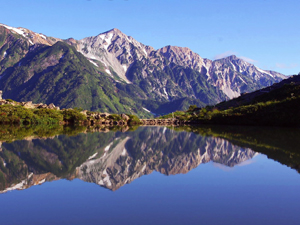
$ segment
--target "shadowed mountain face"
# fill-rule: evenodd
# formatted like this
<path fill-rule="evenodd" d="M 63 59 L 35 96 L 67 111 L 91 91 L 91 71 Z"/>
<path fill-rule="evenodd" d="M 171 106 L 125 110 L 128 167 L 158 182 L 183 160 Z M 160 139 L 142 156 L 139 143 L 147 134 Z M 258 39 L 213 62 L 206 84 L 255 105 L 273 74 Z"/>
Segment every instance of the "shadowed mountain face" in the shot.
<path fill-rule="evenodd" d="M 153 170 L 168 175 L 173 175 L 181 173 L 186 173 L 203 163 L 211 161 L 232 167 L 253 157 L 256 153 L 248 148 L 242 148 L 236 145 L 233 145 L 228 141 L 221 138 L 211 137 L 206 137 L 193 133 L 182 131 L 179 132 L 162 127 L 142 127 L 135 131 L 122 133 L 118 132 L 80 134 L 74 137 L 63 135 L 53 138 L 16 141 L 12 143 L 3 143 L 0 155 L 0 184 L 2 192 L 18 189 L 25 189 L 34 185 L 41 184 L 46 181 L 51 181 L 63 178 L 73 180 L 71 179 L 78 178 L 87 182 L 92 182 L 109 189 L 116 190 L 126 184 L 131 182 L 137 178 L 152 173 Z"/>

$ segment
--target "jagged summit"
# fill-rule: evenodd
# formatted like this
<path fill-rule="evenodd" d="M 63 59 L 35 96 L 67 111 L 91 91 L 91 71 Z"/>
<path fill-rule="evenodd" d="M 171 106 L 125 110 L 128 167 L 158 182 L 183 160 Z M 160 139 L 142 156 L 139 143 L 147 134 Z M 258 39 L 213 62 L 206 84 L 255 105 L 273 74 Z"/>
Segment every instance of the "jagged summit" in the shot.
<path fill-rule="evenodd" d="M 187 47 L 169 46 L 171 45 L 169 45 L 158 50 L 158 52 L 168 59 L 171 63 L 174 63 L 184 67 L 189 67 L 193 69 L 201 72 L 201 67 L 205 64 L 202 57 L 196 53 L 192 52 L 192 50 Z"/>
<path fill-rule="evenodd" d="M 119 78 L 127 83 L 131 83 L 129 79 L 126 77 L 126 73 L 131 64 L 135 61 L 143 58 L 148 56 L 154 49 L 152 47 L 144 45 L 137 41 L 133 38 L 126 35 L 119 30 L 115 28 L 114 29 L 107 31 L 96 36 L 85 38 L 79 41 L 79 48 L 78 50 L 88 58 L 100 61 L 105 67 L 108 74 L 112 76 L 110 69 L 111 67 L 115 71 Z"/>
<path fill-rule="evenodd" d="M 223 58 L 227 58 L 231 60 L 235 60 L 240 59 L 235 55 L 231 55 Z"/>
<path fill-rule="evenodd" d="M 181 58 L 185 59 L 184 55 L 189 58 L 199 56 L 201 58 L 197 53 L 192 52 L 191 48 L 185 47 L 172 46 L 169 45 L 159 49 L 158 51 L 162 54 L 168 57 L 168 56 L 170 57 L 172 55 L 181 55 Z"/>
<path fill-rule="evenodd" d="M 118 34 L 125 34 L 123 32 L 116 28 L 114 28 L 109 30 L 105 32 L 102 33 L 111 33 L 112 32 Z"/>
<path fill-rule="evenodd" d="M 130 41 L 135 40 L 132 37 L 128 36 L 118 29 L 116 28 L 112 28 L 114 29 L 111 29 L 107 31 L 101 33 L 95 36 L 90 37 L 93 38 L 99 38 L 103 40 L 104 39 L 111 39 L 122 38 L 127 40 Z M 108 42 L 110 42 L 109 40 Z"/>
<path fill-rule="evenodd" d="M 174 46 L 168 45 L 162 48 L 160 48 L 162 52 L 163 51 L 181 51 L 186 53 L 191 52 L 191 49 L 187 47 Z"/>

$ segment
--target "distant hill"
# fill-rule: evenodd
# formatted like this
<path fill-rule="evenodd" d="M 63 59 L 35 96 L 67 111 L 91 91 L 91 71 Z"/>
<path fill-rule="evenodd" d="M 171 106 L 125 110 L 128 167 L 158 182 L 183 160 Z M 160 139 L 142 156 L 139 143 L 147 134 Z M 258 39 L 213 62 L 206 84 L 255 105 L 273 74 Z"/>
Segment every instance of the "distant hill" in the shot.
<path fill-rule="evenodd" d="M 295 75 L 278 83 L 274 83 L 274 84 L 268 87 L 249 93 L 245 93 L 240 96 L 240 97 L 227 101 L 225 101 L 214 106 L 220 110 L 229 109 L 230 107 L 247 106 L 245 105 L 255 104 L 260 102 L 275 101 L 273 100 L 281 101 L 287 99 L 287 98 L 296 97 L 300 96 L 300 75 Z"/>
<path fill-rule="evenodd" d="M 202 108 L 198 108 L 195 106 L 190 106 L 188 111 L 184 112 L 174 112 L 178 119 L 189 121 L 192 123 L 209 124 L 241 125 L 248 125 L 281 126 L 300 126 L 300 75 L 296 75 L 271 86 L 251 93 L 245 94 L 229 101 L 225 101 L 214 106 L 207 106 Z M 170 114 L 163 117 L 164 118 L 172 117 Z"/>

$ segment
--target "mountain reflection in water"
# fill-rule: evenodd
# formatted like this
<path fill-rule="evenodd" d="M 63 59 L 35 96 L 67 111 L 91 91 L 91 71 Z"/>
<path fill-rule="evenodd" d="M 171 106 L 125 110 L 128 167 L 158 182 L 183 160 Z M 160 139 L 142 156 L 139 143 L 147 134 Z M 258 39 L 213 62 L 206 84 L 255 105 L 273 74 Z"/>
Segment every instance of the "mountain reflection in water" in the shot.
<path fill-rule="evenodd" d="M 12 190 L 23 189 L 49 181 L 57 180 L 62 178 L 71 180 L 77 178 L 87 182 L 91 182 L 112 190 L 116 190 L 138 178 L 156 171 L 166 175 L 172 175 L 186 173 L 204 163 L 212 161 L 230 167 L 240 164 L 254 157 L 258 151 L 270 155 L 276 160 L 276 154 L 280 155 L 282 163 L 294 168 L 299 167 L 299 154 L 295 151 L 281 151 L 281 145 L 277 143 L 279 147 L 268 145 L 263 141 L 258 141 L 259 135 L 255 138 L 248 133 L 239 133 L 234 130 L 222 130 L 215 128 L 187 128 L 188 132 L 184 130 L 174 130 L 163 127 L 141 127 L 134 131 L 122 132 L 108 132 L 82 133 L 75 136 L 60 135 L 52 138 L 25 140 L 15 141 L 11 143 L 3 143 L 0 155 L 0 189 L 2 193 Z"/>

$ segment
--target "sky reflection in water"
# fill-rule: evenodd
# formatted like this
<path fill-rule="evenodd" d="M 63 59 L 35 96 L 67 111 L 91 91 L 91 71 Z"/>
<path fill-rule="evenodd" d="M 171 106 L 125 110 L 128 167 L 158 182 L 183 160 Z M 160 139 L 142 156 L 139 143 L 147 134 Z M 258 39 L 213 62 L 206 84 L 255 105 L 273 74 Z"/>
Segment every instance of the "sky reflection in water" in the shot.
<path fill-rule="evenodd" d="M 151 175 L 142 175 L 138 178 L 132 180 L 130 184 L 122 185 L 114 191 L 101 187 L 97 184 L 86 182 L 76 178 L 71 181 L 63 179 L 45 183 L 19 191 L 10 191 L 0 195 L 1 208 L 0 217 L 1 224 L 299 224 L 300 218 L 298 211 L 300 204 L 300 177 L 297 171 L 272 160 L 261 154 L 255 154 L 255 158 L 248 152 L 249 159 L 231 167 L 215 162 L 202 163 L 194 169 L 189 171 L 179 168 L 181 164 L 177 161 L 177 168 L 163 163 L 149 166 L 143 171 Z M 144 134 L 153 135 L 162 134 L 162 130 L 154 128 L 139 128 L 138 133 L 130 132 L 129 137 L 136 140 L 125 145 L 128 155 L 117 154 L 117 163 L 110 162 L 111 166 L 116 167 L 122 164 L 122 157 L 129 159 L 134 163 L 134 147 L 147 143 L 154 149 L 154 142 L 145 141 Z M 183 143 L 186 137 L 205 146 L 210 142 L 210 146 L 216 149 L 209 154 L 220 154 L 229 160 L 232 152 L 226 152 L 221 146 L 226 146 L 238 152 L 240 147 L 236 148 L 226 141 L 222 143 L 220 138 L 216 140 L 210 137 L 199 140 L 200 135 L 182 132 L 177 137 Z M 168 158 L 163 159 L 172 162 L 180 160 L 185 161 L 182 155 L 189 156 L 193 159 L 198 155 L 186 151 L 175 155 L 168 153 Z M 168 130 L 156 141 L 167 140 L 171 143 L 175 140 L 168 137 L 173 131 Z M 167 176 L 152 169 L 154 168 L 168 173 L 181 170 L 186 173 Z M 125 133 L 119 133 L 116 137 L 123 140 L 129 136 Z M 96 148 L 100 153 L 107 145 Z M 243 157 L 239 154 L 235 154 L 234 158 Z M 140 168 L 137 162 L 133 167 Z M 222 149 L 222 154 L 218 153 L 218 149 Z M 165 148 L 158 150 L 168 152 Z M 142 160 L 143 156 L 135 156 Z M 185 150 L 185 144 L 180 145 Z M 218 158 L 219 162 L 225 162 Z M 151 129 L 146 131 L 140 129 Z M 101 163 L 100 168 L 104 168 Z M 94 169 L 100 167 L 90 167 Z"/>

